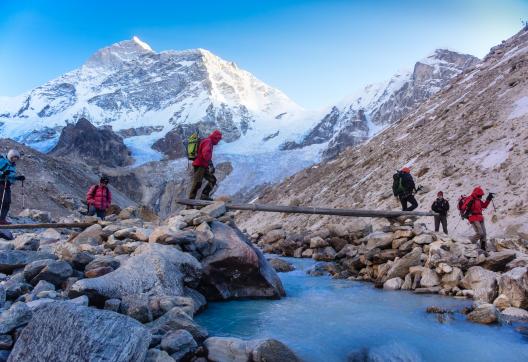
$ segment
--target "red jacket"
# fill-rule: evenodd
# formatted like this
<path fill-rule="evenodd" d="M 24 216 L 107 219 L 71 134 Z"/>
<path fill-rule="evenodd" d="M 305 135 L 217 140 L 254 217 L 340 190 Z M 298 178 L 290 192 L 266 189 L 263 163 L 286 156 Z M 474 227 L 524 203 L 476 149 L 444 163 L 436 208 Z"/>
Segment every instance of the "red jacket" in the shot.
<path fill-rule="evenodd" d="M 100 185 L 94 185 L 89 188 L 86 198 L 88 206 L 94 205 L 96 209 L 102 210 L 106 210 L 111 204 L 112 196 L 111 192 L 108 187 Z"/>
<path fill-rule="evenodd" d="M 197 156 L 193 162 L 193 166 L 200 167 L 208 167 L 212 159 L 213 151 L 213 146 L 218 144 L 218 142 L 222 139 L 222 135 L 220 131 L 216 130 L 211 133 L 211 135 L 201 141 L 199 146 Z"/>
<path fill-rule="evenodd" d="M 476 187 L 473 191 L 471 195 L 465 201 L 462 207 L 463 210 L 467 210 L 466 209 L 471 200 L 474 200 L 470 210 L 471 214 L 468 219 L 470 223 L 471 222 L 479 221 L 480 222 L 484 221 L 482 213 L 483 209 L 487 208 L 490 202 L 489 200 L 483 201 L 478 197 L 481 197 L 485 194 L 481 187 Z"/>

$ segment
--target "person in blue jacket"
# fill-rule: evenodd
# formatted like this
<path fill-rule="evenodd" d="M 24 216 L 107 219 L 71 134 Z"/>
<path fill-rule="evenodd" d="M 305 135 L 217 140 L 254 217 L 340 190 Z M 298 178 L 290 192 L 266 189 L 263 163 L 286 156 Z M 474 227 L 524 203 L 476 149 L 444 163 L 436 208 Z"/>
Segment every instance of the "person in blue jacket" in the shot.
<path fill-rule="evenodd" d="M 16 163 L 20 158 L 20 154 L 17 150 L 11 149 L 6 156 L 0 156 L 0 195 L 1 199 L 0 204 L 0 225 L 10 224 L 6 219 L 11 203 L 11 185 L 18 181 L 25 181 L 25 176 L 16 176 Z"/>

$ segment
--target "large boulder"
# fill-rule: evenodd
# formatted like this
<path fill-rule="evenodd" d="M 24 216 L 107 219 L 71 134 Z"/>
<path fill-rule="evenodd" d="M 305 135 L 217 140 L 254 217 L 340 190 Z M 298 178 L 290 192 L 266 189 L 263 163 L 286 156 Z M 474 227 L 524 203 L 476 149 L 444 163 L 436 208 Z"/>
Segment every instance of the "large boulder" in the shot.
<path fill-rule="evenodd" d="M 497 277 L 496 273 L 485 269 L 479 266 L 476 266 L 469 268 L 465 276 L 462 280 L 461 283 L 464 288 L 473 290 L 474 294 L 473 295 L 474 300 L 481 301 L 488 303 L 492 303 L 497 296 Z"/>
<path fill-rule="evenodd" d="M 162 336 L 171 331 L 183 329 L 190 333 L 196 341 L 202 341 L 206 339 L 208 335 L 207 331 L 202 327 L 195 323 L 191 316 L 185 312 L 181 307 L 174 307 L 168 312 L 164 314 L 159 318 L 147 324 L 153 335 L 160 335 Z"/>
<path fill-rule="evenodd" d="M 285 295 L 281 281 L 275 271 L 258 248 L 254 246 L 239 230 L 222 223 L 215 221 L 210 224 L 214 237 L 213 241 L 215 252 L 202 260 L 203 270 L 203 276 L 200 288 L 205 296 L 213 300 L 222 300 L 236 298 L 263 297 L 268 298 L 279 298 Z"/>
<path fill-rule="evenodd" d="M 387 280 L 398 277 L 403 278 L 408 274 L 410 267 L 420 265 L 421 263 L 421 249 L 417 247 L 413 249 L 410 253 L 398 259 L 396 259 L 387 273 L 384 278 L 384 280 Z"/>
<path fill-rule="evenodd" d="M 492 324 L 497 322 L 498 313 L 495 306 L 493 304 L 485 303 L 478 306 L 471 312 L 467 315 L 467 319 L 475 323 L 486 324 Z"/>
<path fill-rule="evenodd" d="M 236 338 L 224 337 L 212 337 L 203 342 L 208 354 L 208 359 L 215 362 L 246 362 L 250 361 L 257 362 L 297 362 L 301 360 L 285 345 L 281 342 L 274 339 L 252 340 L 247 341 Z"/>
<path fill-rule="evenodd" d="M 138 322 L 128 317 L 113 312 L 86 307 L 67 302 L 50 302 L 35 310 L 29 324 L 25 327 L 17 341 L 9 357 L 9 362 L 22 361 L 113 361 L 117 362 L 142 361 L 145 357 L 151 338 L 150 332 Z"/>
<path fill-rule="evenodd" d="M 499 292 L 508 298 L 513 307 L 522 308 L 528 308 L 528 267 L 517 267 L 502 275 L 499 279 Z"/>
<path fill-rule="evenodd" d="M 490 252 L 488 256 L 482 263 L 478 264 L 487 269 L 498 272 L 499 271 L 503 271 L 506 269 L 506 265 L 510 262 L 516 258 L 516 252 L 512 250 L 505 250 L 498 252 Z"/>
<path fill-rule="evenodd" d="M 94 304 L 103 305 L 105 300 L 115 298 L 120 299 L 126 295 L 138 295 L 143 293 L 149 295 L 159 295 L 178 296 L 184 294 L 184 285 L 196 286 L 201 276 L 201 265 L 194 257 L 187 253 L 182 252 L 173 247 L 157 244 L 148 243 L 138 247 L 130 258 L 129 258 L 116 270 L 100 277 L 80 280 L 75 283 L 70 290 L 70 296 L 87 295 Z"/>
<path fill-rule="evenodd" d="M 394 234 L 392 233 L 379 232 L 375 232 L 367 236 L 367 249 L 369 250 L 377 248 L 381 249 L 390 248 L 392 244 L 392 240 L 395 239 Z"/>
<path fill-rule="evenodd" d="M 47 253 L 35 251 L 19 250 L 4 250 L 0 252 L 0 272 L 5 273 L 11 273 L 13 270 L 25 267 L 28 264 L 34 261 L 44 259 L 56 259 L 55 255 Z"/>

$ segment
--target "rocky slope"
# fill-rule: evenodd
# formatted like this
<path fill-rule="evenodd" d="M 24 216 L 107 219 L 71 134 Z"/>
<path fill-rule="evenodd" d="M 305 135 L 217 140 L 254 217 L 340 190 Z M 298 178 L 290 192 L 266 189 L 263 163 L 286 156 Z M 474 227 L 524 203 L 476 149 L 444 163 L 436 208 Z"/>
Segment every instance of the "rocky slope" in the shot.
<path fill-rule="evenodd" d="M 126 166 L 132 163 L 132 159 L 128 150 L 124 143 L 122 138 L 113 132 L 111 128 L 97 128 L 90 123 L 87 119 L 81 118 L 77 123 L 67 125 L 62 131 L 57 144 L 49 153 L 49 155 L 73 159 L 82 160 L 88 164 L 112 167 Z"/>
<path fill-rule="evenodd" d="M 284 149 L 298 148 L 313 144 L 329 143 L 323 153 L 324 158 L 332 158 L 349 146 L 355 146 L 367 140 L 382 129 L 399 120 L 423 102 L 448 85 L 452 79 L 477 65 L 481 61 L 473 56 L 442 49 L 438 49 L 430 56 L 416 63 L 412 71 L 408 71 L 394 75 L 391 79 L 386 82 L 370 85 L 332 107 L 330 111 L 324 117 L 300 142 L 289 142 L 283 145 Z"/>
<path fill-rule="evenodd" d="M 17 170 L 18 174 L 27 176 L 22 189 L 22 183 L 18 182 L 12 187 L 12 203 L 10 213 L 11 217 L 26 208 L 33 209 L 45 210 L 56 217 L 72 214 L 72 212 L 85 209 L 83 202 L 89 186 L 99 182 L 100 174 L 92 168 L 81 162 L 77 162 L 74 158 L 58 158 L 43 154 L 31 148 L 10 140 L 2 139 L 0 143 L 0 153 L 5 155 L 9 149 L 14 148 L 19 150 L 22 154 L 22 158 L 17 164 Z M 113 203 L 121 208 L 137 204 L 130 197 L 110 185 L 113 195 Z"/>
<path fill-rule="evenodd" d="M 526 161 L 528 102 L 527 62 L 528 44 L 528 31 L 522 31 L 491 50 L 482 63 L 469 73 L 457 77 L 447 89 L 439 92 L 401 120 L 359 147 L 349 149 L 333 161 L 318 164 L 291 177 L 262 193 L 257 203 L 273 203 L 355 208 L 394 209 L 399 207 L 391 192 L 392 174 L 405 165 L 411 166 L 417 183 L 425 186 L 425 191 L 417 195 L 421 210 L 429 210 L 437 191 L 442 190 L 455 209 L 459 195 L 470 193 L 474 186 L 481 185 L 487 191 L 498 192 L 495 201 L 496 211 L 492 206 L 484 213 L 490 235 L 520 235 L 527 238 L 528 207 L 526 203 L 528 196 Z M 315 229 L 328 222 L 329 217 L 285 215 L 281 220 L 293 230 Z M 276 216 L 269 214 L 255 213 L 240 217 L 246 220 L 242 227 L 251 228 L 276 222 Z M 470 235 L 470 227 L 464 221 L 454 230 L 460 219 L 455 210 L 449 214 L 450 231 Z M 334 221 L 345 223 L 351 220 L 335 219 Z"/>
<path fill-rule="evenodd" d="M 234 225 L 223 204 L 215 204 L 201 210 L 186 210 L 160 223 L 157 218 L 147 220 L 139 218 L 140 210 L 128 207 L 116 215 L 110 215 L 107 221 L 97 223 L 95 219 L 85 218 L 96 223 L 79 233 L 66 229 L 61 232 L 53 229 L 38 230 L 34 233 L 18 233 L 13 241 L 1 241 L 0 262 L 1 277 L 0 288 L 0 359 L 10 361 L 32 360 L 45 361 L 51 360 L 160 361 L 224 361 L 228 359 L 249 361 L 298 361 L 298 357 L 282 343 L 272 339 L 244 341 L 233 338 L 209 337 L 206 330 L 193 321 L 193 317 L 207 306 L 207 300 L 224 300 L 242 298 L 280 298 L 285 295 L 282 284 L 276 273 L 260 251 Z"/>

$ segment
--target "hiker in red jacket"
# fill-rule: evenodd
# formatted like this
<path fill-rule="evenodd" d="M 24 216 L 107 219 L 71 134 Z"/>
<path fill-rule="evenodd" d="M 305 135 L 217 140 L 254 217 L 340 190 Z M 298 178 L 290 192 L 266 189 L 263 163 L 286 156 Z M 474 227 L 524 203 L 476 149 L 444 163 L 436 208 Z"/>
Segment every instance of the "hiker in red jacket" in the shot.
<path fill-rule="evenodd" d="M 107 176 L 102 176 L 99 185 L 92 185 L 89 189 L 86 196 L 88 208 L 88 215 L 92 216 L 95 215 L 103 220 L 106 215 L 106 211 L 111 204 L 112 196 L 111 192 L 108 187 L 109 180 Z"/>
<path fill-rule="evenodd" d="M 485 201 L 481 201 L 484 194 L 484 190 L 480 187 L 476 187 L 473 191 L 469 197 L 467 197 L 462 206 L 462 210 L 465 210 L 469 215 L 468 219 L 472 226 L 476 234 L 472 237 L 472 241 L 476 243 L 480 240 L 480 247 L 482 250 L 486 250 L 486 230 L 484 222 L 483 213 L 482 215 L 483 209 L 487 208 L 489 204 L 493 198 L 493 194 L 489 193 Z"/>
<path fill-rule="evenodd" d="M 213 147 L 218 144 L 222 137 L 220 130 L 215 130 L 206 138 L 201 141 L 199 146 L 197 155 L 192 164 L 194 169 L 193 171 L 192 184 L 189 196 L 190 199 L 194 199 L 202 185 L 203 178 L 207 179 L 207 184 L 202 191 L 200 199 L 205 200 L 212 200 L 210 197 L 210 193 L 216 184 L 217 180 L 214 175 L 215 169 L 212 161 L 213 151 Z"/>

